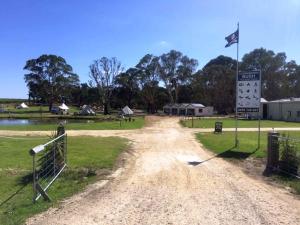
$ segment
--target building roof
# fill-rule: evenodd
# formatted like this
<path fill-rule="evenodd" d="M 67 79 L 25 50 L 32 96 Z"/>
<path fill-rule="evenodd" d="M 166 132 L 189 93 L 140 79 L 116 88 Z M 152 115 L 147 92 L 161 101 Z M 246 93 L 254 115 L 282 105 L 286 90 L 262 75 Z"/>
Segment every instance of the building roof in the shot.
<path fill-rule="evenodd" d="M 201 104 L 197 103 L 183 103 L 177 104 L 177 103 L 175 104 L 168 104 L 163 107 L 164 108 L 198 108 L 196 107 L 200 108 L 204 108 L 205 106 Z"/>
<path fill-rule="evenodd" d="M 269 103 L 277 103 L 275 102 L 279 103 L 282 103 L 287 102 L 285 103 L 296 102 L 300 102 L 300 98 L 296 98 L 292 97 L 291 98 L 281 99 L 277 100 L 269 101 Z"/>
<path fill-rule="evenodd" d="M 265 103 L 268 102 L 265 98 L 261 98 L 261 103 Z"/>
<path fill-rule="evenodd" d="M 204 108 L 205 106 L 202 104 L 195 103 L 191 103 L 190 105 L 189 103 L 189 108 L 190 106 L 195 107 L 200 107 Z"/>

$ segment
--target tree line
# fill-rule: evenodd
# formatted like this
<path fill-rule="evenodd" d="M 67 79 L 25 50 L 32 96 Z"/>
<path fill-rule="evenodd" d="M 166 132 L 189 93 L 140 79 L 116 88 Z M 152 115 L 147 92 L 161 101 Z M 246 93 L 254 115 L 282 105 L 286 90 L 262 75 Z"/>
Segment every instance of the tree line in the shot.
<path fill-rule="evenodd" d="M 220 113 L 226 114 L 233 112 L 235 105 L 235 92 L 236 60 L 226 56 L 221 55 L 209 61 L 202 69 L 198 69 L 198 61 L 185 55 L 178 51 L 172 50 L 159 56 L 148 54 L 141 58 L 135 66 L 126 70 L 120 61 L 115 57 L 110 58 L 104 57 L 94 60 L 89 67 L 89 81 L 81 84 L 78 74 L 74 73 L 72 66 L 68 64 L 64 58 L 54 55 L 43 55 L 36 59 L 31 59 L 27 61 L 24 69 L 28 71 L 24 78 L 29 90 L 29 100 L 38 103 L 48 104 L 50 109 L 54 103 L 64 102 L 79 106 L 86 104 L 102 106 L 104 114 L 108 114 L 112 108 L 120 108 L 126 105 L 130 107 L 145 109 L 149 113 L 154 113 L 168 103 L 201 103 L 208 106 L 212 106 Z M 285 53 L 277 53 L 260 47 L 244 55 L 239 63 L 239 67 L 241 71 L 262 70 L 262 96 L 268 100 L 300 96 L 300 66 L 294 60 L 288 61 Z"/>

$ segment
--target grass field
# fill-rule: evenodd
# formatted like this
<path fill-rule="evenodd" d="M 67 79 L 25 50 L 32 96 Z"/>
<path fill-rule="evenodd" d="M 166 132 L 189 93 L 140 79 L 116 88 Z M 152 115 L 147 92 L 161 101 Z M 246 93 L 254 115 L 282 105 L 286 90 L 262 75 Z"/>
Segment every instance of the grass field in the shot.
<path fill-rule="evenodd" d="M 240 145 L 239 149 L 234 148 L 234 144 L 235 132 L 223 132 L 222 134 L 206 133 L 200 133 L 196 134 L 197 139 L 203 144 L 205 148 L 215 153 L 219 157 L 227 159 L 232 159 L 243 160 L 249 157 L 262 158 L 267 156 L 267 132 L 261 132 L 261 145 L 260 149 L 257 149 L 257 132 L 239 132 L 239 139 Z M 300 180 L 291 177 L 285 176 L 275 176 L 275 179 L 281 183 L 291 187 L 295 190 L 297 194 L 300 194 Z M 296 138 L 300 139 L 300 132 L 281 132 L 289 136 L 292 138 Z"/>
<path fill-rule="evenodd" d="M 47 138 L 42 139 L 37 137 L 30 139 L 8 139 L 0 138 L 0 220 L 0 224 L 23 224 L 25 219 L 52 206 L 57 205 L 58 201 L 83 189 L 84 186 L 102 177 L 96 176 L 94 171 L 101 169 L 106 169 L 111 170 L 113 167 L 119 154 L 128 146 L 126 139 L 111 137 L 104 138 L 86 137 L 70 137 L 68 141 L 68 168 L 58 180 L 50 187 L 49 194 L 52 199 L 52 203 L 46 202 L 41 199 L 35 204 L 32 203 L 32 186 L 29 175 L 31 172 L 32 160 L 28 152 L 31 147 L 45 142 Z"/>
<path fill-rule="evenodd" d="M 128 122 L 130 121 L 126 122 L 123 120 L 122 122 L 114 120 L 112 121 L 105 121 L 99 122 L 95 121 L 91 121 L 88 123 L 78 123 L 74 122 L 74 123 L 70 122 L 65 125 L 65 128 L 69 130 L 116 130 L 135 129 L 139 129 L 143 127 L 145 122 L 143 117 L 135 117 L 134 121 Z M 19 125 L 0 125 L 0 130 L 8 130 L 29 131 L 42 131 L 55 130 L 58 124 L 59 123 L 55 124 L 54 123 L 50 124 L 41 124 Z"/>
<path fill-rule="evenodd" d="M 25 99 L 19 99 L 5 98 L 0 98 L 0 104 L 6 104 L 17 103 L 21 103 L 27 100 Z"/>
<path fill-rule="evenodd" d="M 223 122 L 223 128 L 234 128 L 235 126 L 235 119 L 229 118 L 222 118 L 218 119 L 214 118 L 197 118 L 192 121 L 191 119 L 187 120 L 181 120 L 180 123 L 185 127 L 192 128 L 214 128 L 216 120 L 217 121 Z M 261 120 L 261 127 L 277 128 L 284 127 L 300 127 L 300 123 L 294 122 L 277 121 L 265 120 Z M 258 121 L 254 120 L 239 120 L 238 123 L 238 127 L 243 128 L 253 128 L 258 127 Z"/>

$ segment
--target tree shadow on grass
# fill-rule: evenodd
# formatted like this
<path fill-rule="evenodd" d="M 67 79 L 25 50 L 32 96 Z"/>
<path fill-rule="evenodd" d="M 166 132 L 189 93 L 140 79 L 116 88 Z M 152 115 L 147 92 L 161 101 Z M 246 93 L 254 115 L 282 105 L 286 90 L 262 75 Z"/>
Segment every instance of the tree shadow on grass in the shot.
<path fill-rule="evenodd" d="M 221 158 L 233 159 L 244 160 L 246 159 L 253 154 L 259 150 L 257 149 L 255 149 L 255 150 L 251 152 L 247 152 L 235 150 L 235 147 L 233 147 L 223 152 L 218 154 L 218 155 L 215 156 Z"/>
<path fill-rule="evenodd" d="M 259 148 L 256 148 L 254 151 L 250 152 L 245 152 L 236 150 L 236 149 L 234 146 L 228 149 L 223 152 L 213 156 L 213 157 L 207 159 L 202 161 L 189 161 L 188 164 L 194 166 L 196 166 L 203 163 L 211 160 L 215 158 L 235 159 L 240 160 L 244 160 L 246 159 L 253 154 L 259 150 Z"/>
<path fill-rule="evenodd" d="M 30 182 L 31 184 L 33 179 L 33 175 L 34 174 L 30 173 L 28 174 L 27 174 L 23 176 L 18 179 L 17 185 L 21 185 L 22 186 L 18 189 L 12 194 L 4 200 L 5 201 L 0 202 L 0 207 L 1 207 L 8 202 L 18 195 Z"/>

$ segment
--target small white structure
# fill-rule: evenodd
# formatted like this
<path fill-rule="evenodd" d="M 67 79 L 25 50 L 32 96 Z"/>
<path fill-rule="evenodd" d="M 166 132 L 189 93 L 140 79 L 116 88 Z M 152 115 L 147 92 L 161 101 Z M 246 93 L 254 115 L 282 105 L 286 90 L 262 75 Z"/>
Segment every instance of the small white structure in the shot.
<path fill-rule="evenodd" d="M 133 111 L 127 106 L 125 106 L 122 110 L 122 114 L 126 116 L 130 116 L 133 115 Z"/>
<path fill-rule="evenodd" d="M 80 112 L 79 111 L 79 115 L 88 115 L 86 116 L 90 115 L 94 115 L 92 116 L 96 115 L 96 114 L 91 107 L 92 106 L 87 105 L 83 105 L 83 106 Z"/>
<path fill-rule="evenodd" d="M 15 108 L 19 109 L 25 109 L 29 108 L 24 102 L 22 103 Z"/>
<path fill-rule="evenodd" d="M 61 113 L 64 114 L 68 114 L 69 107 L 63 103 L 61 103 L 63 104 L 58 107 Z"/>
<path fill-rule="evenodd" d="M 170 115 L 189 116 L 208 116 L 213 115 L 213 107 L 205 107 L 204 105 L 196 103 L 182 103 L 180 104 L 168 104 L 163 107 L 163 109 L 164 113 Z"/>

